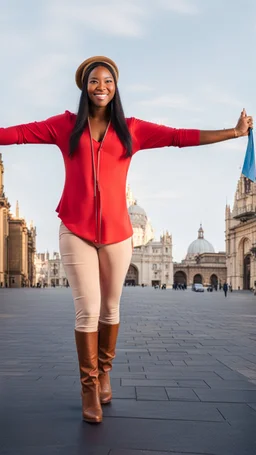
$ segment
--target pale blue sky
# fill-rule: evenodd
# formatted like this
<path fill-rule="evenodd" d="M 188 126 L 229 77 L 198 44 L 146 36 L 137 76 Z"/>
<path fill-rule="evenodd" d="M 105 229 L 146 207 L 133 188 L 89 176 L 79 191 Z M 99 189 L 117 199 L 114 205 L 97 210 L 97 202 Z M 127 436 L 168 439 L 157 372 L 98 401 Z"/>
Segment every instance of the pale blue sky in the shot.
<path fill-rule="evenodd" d="M 76 111 L 80 93 L 74 82 L 74 74 L 79 63 L 91 55 L 106 55 L 115 60 L 120 68 L 120 91 L 126 115 L 179 127 L 206 129 L 218 129 L 234 127 L 244 106 L 249 114 L 254 115 L 256 98 L 255 91 L 255 60 L 253 51 L 256 38 L 256 3 L 252 0 L 126 0 L 72 0 L 33 0 L 0 0 L 1 71 L 0 76 L 1 97 L 0 126 L 7 126 L 46 118 L 66 110 Z M 232 204 L 245 153 L 247 137 L 224 143 L 202 147 L 182 149 L 168 148 L 139 152 L 132 162 L 128 179 L 134 194 L 151 219 L 157 238 L 164 228 L 172 232 L 174 260 L 179 261 L 185 256 L 188 245 L 197 237 L 197 231 L 202 221 L 207 240 L 211 241 L 216 251 L 224 250 L 224 216 L 226 200 Z M 61 153 L 57 147 L 24 145 L 1 148 L 5 167 L 5 190 L 14 211 L 17 198 L 20 204 L 20 212 L 28 221 L 32 219 L 37 227 L 37 251 L 58 250 L 58 232 L 59 222 L 55 210 L 62 191 L 64 172 Z"/>

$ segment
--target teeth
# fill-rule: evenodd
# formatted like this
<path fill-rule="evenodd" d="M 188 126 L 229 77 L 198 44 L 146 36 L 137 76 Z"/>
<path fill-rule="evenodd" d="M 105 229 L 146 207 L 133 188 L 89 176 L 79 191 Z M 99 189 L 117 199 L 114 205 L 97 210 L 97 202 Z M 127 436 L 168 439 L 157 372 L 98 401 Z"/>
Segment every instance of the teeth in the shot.
<path fill-rule="evenodd" d="M 99 98 L 103 98 L 102 99 L 106 98 L 107 95 L 98 95 L 100 94 L 96 95 L 98 94 L 94 95 Z"/>

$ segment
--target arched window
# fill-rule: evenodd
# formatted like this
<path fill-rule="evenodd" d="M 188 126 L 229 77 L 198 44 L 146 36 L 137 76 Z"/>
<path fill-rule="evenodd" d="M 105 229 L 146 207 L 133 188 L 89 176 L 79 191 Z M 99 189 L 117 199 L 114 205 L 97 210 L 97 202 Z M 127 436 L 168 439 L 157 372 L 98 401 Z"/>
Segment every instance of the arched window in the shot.
<path fill-rule="evenodd" d="M 212 274 L 210 278 L 210 284 L 215 288 L 217 287 L 218 283 L 218 276 L 217 278 L 216 274 Z"/>
<path fill-rule="evenodd" d="M 139 281 L 139 274 L 138 270 L 136 266 L 132 264 L 130 264 L 125 280 L 125 284 L 130 285 L 138 285 Z"/>
<path fill-rule="evenodd" d="M 174 275 L 174 283 L 177 284 L 187 284 L 187 278 L 186 274 L 182 271 L 177 271 Z"/>
<path fill-rule="evenodd" d="M 249 254 L 247 254 L 244 259 L 244 267 L 243 284 L 243 289 L 245 290 L 249 290 L 250 288 L 250 281 L 251 273 L 250 275 L 251 261 L 251 255 Z"/>
<path fill-rule="evenodd" d="M 194 277 L 193 282 L 194 284 L 198 283 L 202 284 L 203 282 L 202 276 L 200 274 L 196 274 Z"/>

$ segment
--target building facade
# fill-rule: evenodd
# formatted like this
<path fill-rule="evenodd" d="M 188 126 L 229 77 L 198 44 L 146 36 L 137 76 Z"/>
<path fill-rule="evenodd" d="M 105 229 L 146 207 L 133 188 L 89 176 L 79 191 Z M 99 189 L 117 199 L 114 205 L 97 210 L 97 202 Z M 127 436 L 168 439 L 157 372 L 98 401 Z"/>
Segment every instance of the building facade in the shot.
<path fill-rule="evenodd" d="M 129 186 L 127 188 L 127 205 L 133 229 L 133 253 L 131 263 L 125 281 L 125 285 L 142 285 L 149 286 L 162 285 L 171 286 L 173 282 L 172 242 L 172 238 L 168 231 L 163 234 L 159 241 L 154 240 L 154 231 L 150 221 L 144 209 L 137 204 L 137 200 L 134 198 Z"/>
<path fill-rule="evenodd" d="M 232 210 L 228 204 L 226 207 L 226 243 L 227 265 L 227 279 L 234 289 L 238 290 L 241 289 L 247 290 L 256 288 L 256 184 L 252 182 L 243 176 L 241 176 L 238 182 Z"/>
<path fill-rule="evenodd" d="M 174 263 L 174 284 L 190 286 L 195 283 L 200 283 L 206 286 L 211 285 L 216 288 L 224 283 L 227 278 L 226 257 L 226 253 L 224 252 L 215 253 L 214 249 L 211 243 L 204 238 L 204 232 L 201 224 L 198 233 L 198 238 L 191 243 L 188 248 L 186 258 L 180 263 Z"/>
<path fill-rule="evenodd" d="M 140 285 L 153 286 L 157 285 L 160 286 L 164 284 L 168 287 L 172 286 L 173 282 L 173 273 L 172 250 L 172 236 L 167 232 L 161 236 L 160 241 L 151 241 L 144 245 L 134 247 L 133 252 L 132 259 L 125 281 L 125 285 Z"/>
<path fill-rule="evenodd" d="M 19 207 L 17 202 L 15 215 L 11 214 L 10 210 L 10 206 L 4 192 L 4 167 L 1 153 L 0 156 L 0 287 L 15 287 L 34 286 L 35 282 L 35 273 L 34 258 L 36 250 L 36 230 L 31 222 L 29 229 L 26 222 L 19 214 Z"/>
<path fill-rule="evenodd" d="M 61 255 L 57 252 L 53 252 L 53 258 L 49 259 L 48 266 L 48 286 L 54 287 L 59 286 L 63 287 L 67 286 L 68 282 L 60 256 Z"/>
<path fill-rule="evenodd" d="M 35 271 L 34 258 L 36 250 L 36 230 L 31 223 L 30 229 L 28 228 L 25 220 L 19 216 L 19 212 L 18 203 L 17 203 L 15 216 L 9 214 L 8 222 L 9 224 L 8 253 L 8 263 L 9 283 L 9 287 L 31 287 L 35 285 Z"/>
<path fill-rule="evenodd" d="M 40 253 L 36 254 L 35 260 L 36 274 L 36 285 L 39 287 L 64 287 L 68 286 L 68 282 L 60 256 L 59 252 L 53 252 L 52 258 L 51 258 L 49 252 L 45 253 Z"/>
<path fill-rule="evenodd" d="M 44 287 L 48 286 L 48 261 L 50 257 L 49 253 L 45 253 L 36 253 L 34 261 L 35 267 L 35 268 L 36 280 L 35 278 L 37 288 L 38 287 Z"/>
<path fill-rule="evenodd" d="M 8 248 L 9 228 L 8 217 L 10 206 L 9 202 L 5 195 L 4 190 L 4 167 L 2 159 L 2 155 L 0 153 L 0 286 L 2 287 L 6 285 L 9 281 L 8 262 Z"/>

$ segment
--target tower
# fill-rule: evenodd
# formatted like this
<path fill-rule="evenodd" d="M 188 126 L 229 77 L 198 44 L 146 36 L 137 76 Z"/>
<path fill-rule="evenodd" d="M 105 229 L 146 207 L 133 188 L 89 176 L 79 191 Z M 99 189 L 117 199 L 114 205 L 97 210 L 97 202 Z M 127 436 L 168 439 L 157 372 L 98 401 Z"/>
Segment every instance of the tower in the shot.
<path fill-rule="evenodd" d="M 127 185 L 126 194 L 127 207 L 129 208 L 130 206 L 135 204 L 136 202 L 134 198 L 133 194 L 131 190 L 130 185 Z"/>
<path fill-rule="evenodd" d="M 16 210 L 15 215 L 16 219 L 19 219 L 19 204 L 17 200 L 16 205 Z"/>
<path fill-rule="evenodd" d="M 3 198 L 4 198 L 4 167 L 2 159 L 2 155 L 0 152 L 0 197 Z"/>

